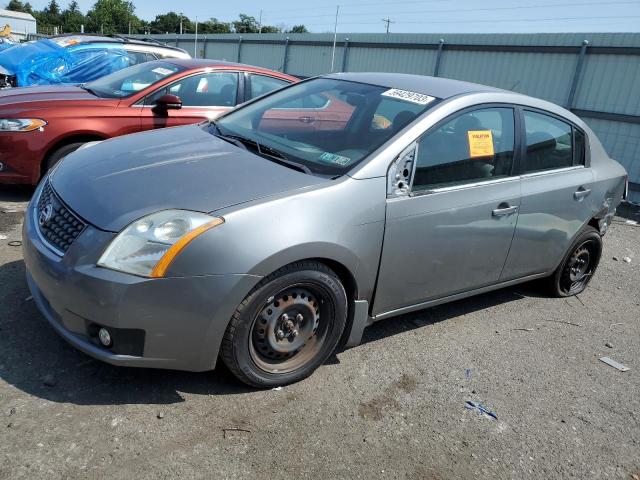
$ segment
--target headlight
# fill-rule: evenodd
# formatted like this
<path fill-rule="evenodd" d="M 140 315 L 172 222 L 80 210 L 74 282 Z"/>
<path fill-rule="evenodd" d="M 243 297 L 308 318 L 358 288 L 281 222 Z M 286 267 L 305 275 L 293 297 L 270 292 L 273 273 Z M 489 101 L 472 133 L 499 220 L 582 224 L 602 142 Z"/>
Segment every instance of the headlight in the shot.
<path fill-rule="evenodd" d="M 24 119 L 2 118 L 0 121 L 0 131 L 11 132 L 27 132 L 31 131 L 36 130 L 47 125 L 47 122 L 41 119 Z"/>
<path fill-rule="evenodd" d="M 185 246 L 202 233 L 223 223 L 225 219 L 200 213 L 181 210 L 166 210 L 149 215 L 134 222 L 121 232 L 111 243 L 105 251 L 98 262 L 99 266 L 137 275 L 156 278 L 163 277 L 173 260 Z"/>

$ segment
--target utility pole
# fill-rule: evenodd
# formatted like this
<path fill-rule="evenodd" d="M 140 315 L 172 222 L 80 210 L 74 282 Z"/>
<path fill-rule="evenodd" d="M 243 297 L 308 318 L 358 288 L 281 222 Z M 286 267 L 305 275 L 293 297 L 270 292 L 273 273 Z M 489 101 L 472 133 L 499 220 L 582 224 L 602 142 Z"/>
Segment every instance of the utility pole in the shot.
<path fill-rule="evenodd" d="M 198 57 L 197 44 L 198 46 L 198 18 L 196 15 L 195 20 L 195 30 L 194 49 L 194 58 L 197 59 Z"/>
<path fill-rule="evenodd" d="M 132 25 L 131 26 L 131 21 L 129 21 L 128 28 L 128 34 L 130 37 L 131 33 L 131 29 Z"/>
<path fill-rule="evenodd" d="M 389 27 L 391 23 L 395 23 L 395 22 L 387 18 L 388 19 L 382 19 L 382 21 L 386 23 L 386 34 L 389 34 Z"/>
<path fill-rule="evenodd" d="M 334 32 L 333 47 L 332 52 L 331 69 L 331 73 L 335 72 L 334 71 L 335 55 L 337 39 L 337 30 L 339 11 L 339 5 L 336 6 L 336 11 L 334 27 Z"/>
<path fill-rule="evenodd" d="M 261 8 L 259 16 L 259 32 L 261 35 L 262 27 L 262 17 L 263 11 Z"/>
<path fill-rule="evenodd" d="M 181 36 L 183 33 L 183 15 L 184 14 L 180 13 L 180 19 L 179 32 Z"/>

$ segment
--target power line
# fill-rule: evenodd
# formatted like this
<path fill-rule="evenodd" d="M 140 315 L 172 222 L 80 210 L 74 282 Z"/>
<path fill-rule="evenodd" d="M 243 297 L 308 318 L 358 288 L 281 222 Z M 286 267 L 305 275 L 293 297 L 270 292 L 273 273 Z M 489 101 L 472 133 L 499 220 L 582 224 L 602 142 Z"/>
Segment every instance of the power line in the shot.
<path fill-rule="evenodd" d="M 525 19 L 499 19 L 477 20 L 470 20 L 466 21 L 462 20 L 444 21 L 435 21 L 429 20 L 428 24 L 475 23 L 513 22 L 527 22 L 550 21 L 575 20 L 596 20 L 619 19 L 633 19 L 640 18 L 640 16 L 594 16 L 592 17 L 559 17 L 547 18 Z M 379 22 L 342 22 L 342 25 L 377 25 Z M 402 24 L 424 24 L 424 21 L 403 21 Z M 327 23 L 318 23 L 314 24 L 306 24 L 312 26 L 330 25 Z"/>
<path fill-rule="evenodd" d="M 393 11 L 394 15 L 403 15 L 424 13 L 427 14 L 450 13 L 459 13 L 483 11 L 499 11 L 514 10 L 529 9 L 553 7 L 570 7 L 587 6 L 602 5 L 602 1 L 598 2 L 559 3 L 551 4 L 524 5 L 507 7 L 483 8 L 476 8 L 474 7 L 472 11 L 468 9 L 427 10 L 403 11 L 405 12 Z M 638 0 L 628 1 L 618 1 L 608 2 L 606 6 L 615 5 L 619 5 L 638 4 Z M 325 14 L 305 15 L 306 18 L 333 17 L 333 13 Z M 363 16 L 362 12 L 348 12 L 341 13 L 341 17 L 348 16 Z M 295 19 L 299 19 L 300 15 L 294 16 L 276 17 L 280 20 Z M 367 12 L 373 15 L 376 13 Z M 307 10 L 311 12 L 316 10 Z M 350 6 L 345 6 L 344 9 Z M 269 12 L 264 12 L 268 14 Z"/>

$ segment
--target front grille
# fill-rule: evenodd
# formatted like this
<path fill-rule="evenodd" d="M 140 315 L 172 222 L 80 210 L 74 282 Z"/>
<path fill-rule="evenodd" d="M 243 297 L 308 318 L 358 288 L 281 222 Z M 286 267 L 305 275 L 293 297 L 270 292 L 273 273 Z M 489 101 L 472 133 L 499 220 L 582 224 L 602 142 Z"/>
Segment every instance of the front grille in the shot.
<path fill-rule="evenodd" d="M 73 242 L 82 232 L 87 225 L 65 206 L 56 194 L 50 184 L 49 180 L 46 180 L 37 203 L 35 215 L 35 220 L 40 233 L 45 241 L 55 250 L 59 253 L 64 254 Z"/>

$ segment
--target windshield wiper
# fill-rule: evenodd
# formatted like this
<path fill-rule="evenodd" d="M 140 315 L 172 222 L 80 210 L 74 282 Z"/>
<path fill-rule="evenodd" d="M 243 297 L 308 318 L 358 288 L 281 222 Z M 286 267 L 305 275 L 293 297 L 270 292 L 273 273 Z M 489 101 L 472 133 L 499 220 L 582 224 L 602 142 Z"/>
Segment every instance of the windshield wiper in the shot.
<path fill-rule="evenodd" d="M 97 97 L 99 97 L 99 96 L 95 91 L 90 88 L 85 85 L 87 84 L 80 84 L 79 87 L 91 94 Z"/>
<path fill-rule="evenodd" d="M 282 165 L 302 172 L 308 174 L 313 174 L 310 168 L 303 164 L 291 160 L 278 150 L 261 144 L 251 139 L 239 135 L 231 134 L 224 135 L 213 120 L 209 123 L 216 129 L 217 133 L 213 133 L 215 136 L 228 141 L 242 147 L 246 149 L 250 148 L 263 157 Z"/>

